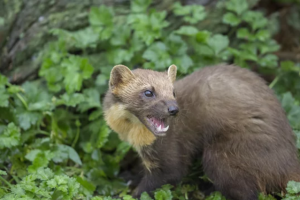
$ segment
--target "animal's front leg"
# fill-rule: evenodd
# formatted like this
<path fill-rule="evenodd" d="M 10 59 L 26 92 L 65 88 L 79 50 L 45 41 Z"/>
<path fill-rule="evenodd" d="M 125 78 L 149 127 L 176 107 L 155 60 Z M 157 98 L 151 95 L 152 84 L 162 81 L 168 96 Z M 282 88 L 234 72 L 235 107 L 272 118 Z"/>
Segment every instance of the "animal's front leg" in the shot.
<path fill-rule="evenodd" d="M 140 196 L 143 192 L 147 192 L 147 193 L 151 194 L 151 191 L 156 190 L 154 189 L 158 188 L 164 184 L 165 184 L 164 178 L 163 177 L 163 173 L 159 172 L 159 170 L 154 170 L 154 171 L 150 173 L 146 173 L 137 187 L 134 192 L 133 196 L 136 197 L 140 197 Z"/>
<path fill-rule="evenodd" d="M 153 191 L 158 188 L 165 184 L 169 184 L 173 185 L 179 183 L 183 177 L 187 172 L 186 168 L 188 167 L 183 164 L 184 163 L 176 163 L 178 164 L 173 163 L 173 166 L 168 165 L 163 167 L 159 167 L 154 169 L 148 170 L 135 190 L 133 196 L 136 197 L 140 197 L 140 195 L 144 192 L 146 192 L 153 196 Z"/>

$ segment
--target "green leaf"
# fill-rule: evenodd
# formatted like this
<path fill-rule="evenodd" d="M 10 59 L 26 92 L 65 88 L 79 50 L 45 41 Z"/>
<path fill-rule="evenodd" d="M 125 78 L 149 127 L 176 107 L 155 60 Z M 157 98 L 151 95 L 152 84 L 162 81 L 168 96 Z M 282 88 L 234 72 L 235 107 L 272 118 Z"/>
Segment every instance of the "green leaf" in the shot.
<path fill-rule="evenodd" d="M 143 192 L 141 196 L 140 200 L 153 200 L 149 195 L 147 192 Z"/>
<path fill-rule="evenodd" d="M 260 30 L 256 33 L 255 37 L 259 40 L 262 41 L 264 41 L 270 38 L 271 36 L 270 32 L 267 30 Z"/>
<path fill-rule="evenodd" d="M 8 82 L 8 81 L 7 77 L 4 76 L 0 74 L 0 86 L 3 86 L 7 84 Z"/>
<path fill-rule="evenodd" d="M 22 109 L 18 109 L 15 111 L 17 111 L 16 113 L 19 125 L 22 129 L 27 130 L 31 127 L 37 124 L 38 121 L 42 119 L 42 114 L 38 112 L 34 112 L 28 111 Z"/>
<path fill-rule="evenodd" d="M 266 18 L 265 18 L 261 12 L 253 11 L 248 11 L 243 14 L 242 19 L 250 24 L 253 30 L 259 29 L 260 28 L 264 28 L 266 27 L 268 22 Z"/>
<path fill-rule="evenodd" d="M 84 112 L 92 108 L 100 108 L 101 106 L 100 98 L 100 94 L 98 90 L 95 88 L 88 88 L 90 89 L 85 89 L 83 92 L 85 97 L 85 101 L 80 104 L 78 108 L 78 109 L 80 112 Z"/>
<path fill-rule="evenodd" d="M 259 57 L 258 59 L 257 55 L 250 53 L 252 52 L 246 51 L 241 51 L 240 53 L 240 57 L 245 60 L 246 60 L 258 61 Z"/>
<path fill-rule="evenodd" d="M 27 102 L 28 106 L 28 111 L 50 111 L 53 109 L 53 105 L 51 101 L 51 96 L 47 91 L 47 90 L 44 85 L 39 82 L 27 82 L 23 84 L 22 87 L 24 89 L 25 97 L 25 101 Z M 21 109 L 20 112 L 22 112 Z M 37 112 L 32 112 L 35 113 Z"/>
<path fill-rule="evenodd" d="M 185 21 L 191 24 L 195 24 L 204 19 L 207 15 L 203 6 L 199 5 L 189 5 L 183 6 L 178 2 L 177 2 L 173 4 L 173 10 L 175 15 L 178 16 L 182 16 L 184 21 Z"/>
<path fill-rule="evenodd" d="M 275 68 L 277 65 L 278 57 L 276 55 L 272 54 L 268 54 L 259 59 L 259 62 L 262 67 L 264 67 Z"/>
<path fill-rule="evenodd" d="M 71 75 L 66 76 L 64 81 L 65 87 L 67 91 L 69 94 L 79 90 L 81 89 L 83 79 L 81 75 L 78 73 L 73 73 L 71 77 Z"/>
<path fill-rule="evenodd" d="M 265 195 L 261 193 L 259 195 L 259 200 L 278 200 L 272 196 L 269 194 L 270 195 Z"/>
<path fill-rule="evenodd" d="M 225 4 L 227 9 L 234 12 L 238 15 L 240 15 L 245 12 L 248 8 L 248 5 L 247 0 L 230 0 L 225 3 L 227 4 Z"/>
<path fill-rule="evenodd" d="M 128 26 L 120 25 L 116 24 L 113 30 L 113 35 L 110 40 L 110 42 L 113 46 L 117 46 L 126 45 L 131 36 L 131 30 Z"/>
<path fill-rule="evenodd" d="M 83 79 L 87 79 L 91 77 L 94 71 L 94 68 L 89 64 L 88 59 L 84 58 L 77 61 L 80 61 L 80 65 L 79 66 L 80 72 L 82 75 Z"/>
<path fill-rule="evenodd" d="M 280 49 L 280 45 L 278 45 L 278 43 L 274 40 L 268 40 L 264 42 L 260 42 L 257 44 L 256 45 L 259 49 L 262 55 L 263 54 L 268 53 L 275 52 Z"/>
<path fill-rule="evenodd" d="M 92 200 L 105 200 L 105 197 L 104 199 L 101 197 L 96 196 L 91 199 Z"/>
<path fill-rule="evenodd" d="M 87 180 L 82 178 L 83 177 L 76 177 L 76 180 L 79 184 L 80 182 L 80 185 L 90 192 L 92 195 L 94 191 L 95 191 L 96 187 L 96 186 Z"/>
<path fill-rule="evenodd" d="M 89 119 L 91 121 L 92 121 L 98 118 L 102 115 L 102 111 L 101 110 L 98 110 L 94 111 L 90 114 Z"/>
<path fill-rule="evenodd" d="M 294 70 L 298 71 L 299 69 L 296 67 L 294 62 L 290 61 L 282 61 L 280 64 L 281 68 L 285 71 L 294 71 Z"/>
<path fill-rule="evenodd" d="M 101 86 L 102 86 L 106 85 L 109 78 L 103 74 L 99 74 L 97 77 L 96 81 L 96 85 Z"/>
<path fill-rule="evenodd" d="M 9 123 L 7 127 L 1 132 L 0 137 L 0 149 L 9 148 L 19 145 L 20 141 L 21 134 L 20 132 L 20 128 L 19 128 L 13 123 Z"/>
<path fill-rule="evenodd" d="M 197 28 L 193 26 L 182 26 L 177 30 L 176 29 L 175 33 L 183 35 L 192 36 L 198 33 L 199 32 Z"/>
<path fill-rule="evenodd" d="M 44 151 L 41 151 L 35 155 L 35 156 L 32 162 L 32 165 L 29 166 L 28 169 L 29 172 L 33 172 L 41 168 L 48 166 L 49 161 L 51 160 L 54 155 L 48 150 Z"/>
<path fill-rule="evenodd" d="M 114 49 L 110 51 L 108 51 L 107 56 L 108 56 L 108 60 L 111 64 L 118 63 L 123 63 L 125 61 L 130 61 L 134 55 L 133 52 L 128 51 L 128 49 L 116 48 L 118 49 Z"/>
<path fill-rule="evenodd" d="M 295 103 L 293 104 L 292 105 L 291 109 L 287 115 L 289 121 L 292 127 L 294 127 L 298 129 L 300 129 L 299 116 L 300 118 L 300 106 L 295 105 Z"/>
<path fill-rule="evenodd" d="M 296 144 L 299 151 L 300 148 L 300 131 L 295 131 L 294 129 L 294 133 L 295 133 L 297 139 L 296 140 Z"/>
<path fill-rule="evenodd" d="M 59 144 L 56 147 L 56 149 L 53 154 L 53 161 L 56 162 L 62 162 L 67 159 L 69 159 L 76 163 L 76 164 L 81 165 L 82 165 L 82 162 L 77 152 L 71 147 L 67 145 Z"/>
<path fill-rule="evenodd" d="M 162 33 L 163 28 L 169 26 L 169 21 L 168 23 L 165 19 L 167 12 L 165 11 L 161 12 L 153 12 L 149 15 L 143 14 L 131 14 L 128 18 L 128 23 L 131 24 L 135 32 L 136 37 L 141 39 L 143 41 L 148 45 L 152 44 L 154 40 L 160 38 Z"/>
<path fill-rule="evenodd" d="M 191 16 L 186 16 L 185 15 L 184 20 L 192 24 L 195 24 L 205 19 L 207 15 L 205 11 L 205 8 L 203 6 L 199 5 L 193 5 L 192 16 L 190 17 Z"/>
<path fill-rule="evenodd" d="M 134 12 L 146 12 L 147 9 L 152 2 L 152 0 L 135 0 L 131 1 L 131 11 Z"/>
<path fill-rule="evenodd" d="M 33 161 L 40 152 L 42 152 L 42 151 L 38 149 L 33 149 L 35 150 L 32 150 L 28 153 L 26 154 L 25 158 L 31 161 Z"/>
<path fill-rule="evenodd" d="M 192 10 L 192 7 L 190 6 L 183 6 L 178 2 L 177 2 L 173 4 L 173 10 L 175 15 L 180 16 L 184 16 L 190 14 Z"/>
<path fill-rule="evenodd" d="M 225 197 L 224 198 L 220 192 L 215 192 L 213 193 L 204 199 L 207 200 L 226 200 Z"/>
<path fill-rule="evenodd" d="M 0 170 L 0 175 L 7 175 L 6 171 Z"/>
<path fill-rule="evenodd" d="M 158 200 L 172 200 L 173 197 L 171 192 L 170 189 L 160 189 L 158 190 L 154 193 L 154 195 L 155 199 Z"/>
<path fill-rule="evenodd" d="M 184 54 L 184 55 L 179 57 L 175 57 L 173 62 L 176 63 L 177 67 L 178 67 L 178 71 L 179 71 L 184 74 L 188 72 L 188 71 L 194 64 L 193 60 L 188 55 Z"/>
<path fill-rule="evenodd" d="M 72 147 L 68 146 L 67 146 L 69 157 L 69 158 L 77 164 L 79 165 L 83 165 L 82 164 L 81 160 L 78 154 Z"/>
<path fill-rule="evenodd" d="M 77 198 L 78 196 L 80 184 L 73 178 L 69 177 L 61 172 L 57 175 L 53 175 L 55 174 L 48 168 L 44 169 L 40 168 L 35 171 L 30 171 L 28 175 L 19 180 L 17 184 L 11 186 L 11 193 L 6 194 L 2 199 L 4 200 L 19 199 L 26 200 L 41 199 L 45 200 L 52 199 L 64 199 L 69 200 Z"/>
<path fill-rule="evenodd" d="M 269 195 L 265 195 L 262 193 L 260 193 L 258 199 L 259 200 L 276 200 L 273 196 Z"/>
<path fill-rule="evenodd" d="M 106 125 L 102 125 L 100 129 L 100 130 L 97 141 L 96 146 L 98 148 L 100 148 L 108 141 L 108 137 L 110 132 L 107 126 Z"/>
<path fill-rule="evenodd" d="M 69 31 L 58 29 L 54 29 L 52 32 L 53 34 L 58 36 L 61 40 L 68 41 L 68 45 L 71 47 L 83 48 L 92 47 L 96 47 L 97 42 L 99 39 L 99 37 L 104 28 L 102 26 L 100 33 L 97 28 L 93 27 L 88 27 L 86 28 L 75 31 Z M 51 65 L 55 64 L 60 62 L 64 56 L 64 54 L 59 54 L 59 53 L 55 51 L 51 51 L 49 58 L 49 60 L 45 60 L 42 68 L 45 69 L 51 67 Z M 55 79 L 55 77 L 52 78 Z"/>
<path fill-rule="evenodd" d="M 208 39 L 208 44 L 214 51 L 217 56 L 222 50 L 223 50 L 228 47 L 229 43 L 229 40 L 227 36 L 219 35 L 221 34 L 217 34 Z"/>
<path fill-rule="evenodd" d="M 283 94 L 281 98 L 281 103 L 287 115 L 287 117 L 292 127 L 294 127 L 298 129 L 300 128 L 299 117 L 300 119 L 300 106 L 296 105 L 296 102 L 294 98 L 291 93 L 292 92 L 287 92 Z"/>
<path fill-rule="evenodd" d="M 236 26 L 241 23 L 241 19 L 236 16 L 235 14 L 231 13 L 226 13 L 223 17 L 223 22 L 232 26 Z"/>
<path fill-rule="evenodd" d="M 294 72 L 300 73 L 300 66 L 295 64 L 294 62 L 290 61 L 282 61 L 280 64 L 281 67 L 283 71 L 289 72 L 293 71 Z"/>
<path fill-rule="evenodd" d="M 165 42 L 167 47 L 168 47 L 168 53 L 169 51 L 170 55 L 178 57 L 177 56 L 187 55 L 186 54 L 186 50 L 187 52 L 188 47 L 187 43 L 183 40 L 181 36 L 175 34 L 170 34 Z"/>
<path fill-rule="evenodd" d="M 61 98 L 55 101 L 56 105 L 58 105 L 65 104 L 63 105 L 74 107 L 79 104 L 85 101 L 85 99 L 84 95 L 80 93 L 77 93 L 69 94 L 66 93 L 64 94 L 60 97 Z"/>
<path fill-rule="evenodd" d="M 9 95 L 7 93 L 5 88 L 0 88 L 0 107 L 8 107 L 9 103 Z"/>
<path fill-rule="evenodd" d="M 86 28 L 75 32 L 69 33 L 69 37 L 73 39 L 74 45 L 75 47 L 82 48 L 92 47 L 96 47 L 96 45 L 99 39 L 99 33 L 96 31 L 92 27 L 88 27 Z"/>
<path fill-rule="evenodd" d="M 211 32 L 205 31 L 199 31 L 196 35 L 196 41 L 200 43 L 207 43 L 208 40 L 211 34 Z"/>
<path fill-rule="evenodd" d="M 76 56 L 70 56 L 69 58 L 64 60 L 61 64 L 64 69 L 63 73 L 65 77 L 64 80 L 65 87 L 68 93 L 70 94 L 81 89 L 83 80 L 86 79 L 90 78 L 92 74 L 94 69 L 93 68 L 89 63 L 87 59 Z"/>
<path fill-rule="evenodd" d="M 247 28 L 240 28 L 239 30 L 238 28 L 237 34 L 237 38 L 246 39 L 252 41 L 254 41 L 256 39 L 254 35 L 253 36 Z"/>
<path fill-rule="evenodd" d="M 286 189 L 289 194 L 296 194 L 300 193 L 300 182 L 290 181 L 289 181 L 287 185 L 287 188 Z"/>
<path fill-rule="evenodd" d="M 209 57 L 213 57 L 215 56 L 215 52 L 214 49 L 211 49 L 213 48 L 205 44 L 198 44 L 194 46 L 195 49 L 198 54 L 199 52 L 199 55 L 207 56 Z"/>
<path fill-rule="evenodd" d="M 114 14 L 111 8 L 101 5 L 103 6 L 97 7 L 92 7 L 89 14 L 89 21 L 91 25 L 96 26 L 112 26 L 113 24 L 113 18 Z"/>
<path fill-rule="evenodd" d="M 5 22 L 4 18 L 2 17 L 0 17 L 0 27 L 3 26 L 4 26 Z"/>
<path fill-rule="evenodd" d="M 51 62 L 51 64 L 50 64 L 46 61 L 44 61 L 41 68 L 39 72 L 39 75 L 43 77 L 47 80 L 48 87 L 50 91 L 57 92 L 61 90 L 62 88 L 62 84 L 59 82 L 63 79 L 63 75 L 61 73 L 61 69 L 56 69 L 58 68 L 53 66 L 55 65 Z M 47 67 L 48 68 L 44 67 L 49 64 L 50 65 L 49 68 Z"/>
<path fill-rule="evenodd" d="M 287 112 L 288 114 L 291 109 L 292 105 L 293 105 L 295 100 L 294 99 L 291 93 L 289 92 L 285 92 L 287 93 L 284 93 L 281 99 L 281 103 L 286 112 Z"/>
<path fill-rule="evenodd" d="M 256 56 L 258 53 L 258 51 L 256 43 L 252 43 L 253 42 L 249 43 L 243 43 L 239 45 L 241 46 L 239 46 L 241 50 L 245 52 L 249 52 L 251 54 Z"/>
<path fill-rule="evenodd" d="M 23 90 L 20 86 L 14 85 L 10 85 L 7 90 L 9 92 L 7 93 L 14 94 L 20 92 L 24 91 Z"/>
<path fill-rule="evenodd" d="M 156 69 L 164 69 L 172 64 L 172 61 L 168 52 L 168 48 L 167 47 L 164 43 L 160 42 L 157 42 L 153 44 L 143 53 L 142 57 L 150 61 L 155 64 Z M 154 66 L 153 67 L 154 69 Z"/>
<path fill-rule="evenodd" d="M 136 200 L 136 199 L 129 195 L 125 195 L 124 197 L 123 195 L 123 200 Z"/>

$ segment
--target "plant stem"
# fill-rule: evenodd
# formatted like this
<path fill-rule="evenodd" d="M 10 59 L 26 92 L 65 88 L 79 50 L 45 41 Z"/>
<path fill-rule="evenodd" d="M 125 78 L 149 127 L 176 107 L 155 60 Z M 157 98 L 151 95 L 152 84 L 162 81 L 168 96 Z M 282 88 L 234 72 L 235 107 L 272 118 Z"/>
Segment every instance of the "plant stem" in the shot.
<path fill-rule="evenodd" d="M 28 110 L 28 106 L 26 102 L 22 96 L 18 93 L 16 93 L 17 96 L 23 104 L 26 109 L 27 110 Z"/>
<path fill-rule="evenodd" d="M 36 133 L 39 134 L 41 134 L 49 136 L 51 134 L 47 132 L 42 130 L 38 129 Z"/>
<path fill-rule="evenodd" d="M 1 176 L 0 175 L 0 180 L 4 182 L 6 184 L 11 188 L 12 188 L 12 185 L 6 180 Z"/>
<path fill-rule="evenodd" d="M 271 87 L 271 89 L 275 86 L 279 79 L 279 76 L 277 76 L 272 82 L 269 86 L 270 89 Z"/>
<path fill-rule="evenodd" d="M 16 182 L 17 183 L 21 182 L 20 181 L 18 177 L 10 174 Z"/>
<path fill-rule="evenodd" d="M 76 136 L 75 136 L 72 146 L 74 148 L 79 138 L 80 130 L 79 131 L 79 126 L 77 126 Z"/>

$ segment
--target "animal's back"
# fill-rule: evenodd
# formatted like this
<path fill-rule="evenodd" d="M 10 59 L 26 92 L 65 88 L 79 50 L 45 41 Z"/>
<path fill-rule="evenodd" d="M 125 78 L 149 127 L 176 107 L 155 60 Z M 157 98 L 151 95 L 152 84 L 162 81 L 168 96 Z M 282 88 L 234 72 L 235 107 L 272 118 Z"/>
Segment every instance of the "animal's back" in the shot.
<path fill-rule="evenodd" d="M 297 157 L 297 149 L 295 145 L 295 137 L 283 110 L 277 98 L 261 78 L 249 70 L 233 66 L 223 65 L 209 67 L 199 70 L 175 83 L 175 89 L 180 110 L 179 118 L 175 125 L 174 130 L 178 130 L 178 134 L 182 135 L 186 134 L 187 143 L 195 146 L 191 149 L 199 148 L 199 151 L 203 151 L 203 160 L 205 172 L 212 180 L 217 182 L 216 187 L 229 197 L 235 197 L 240 196 L 240 199 L 254 199 L 256 190 L 264 191 L 268 191 L 276 189 L 284 189 L 288 180 L 299 180 L 299 163 Z M 232 192 L 230 190 L 222 191 L 225 186 L 235 188 Z M 253 193 L 245 191 L 250 188 L 254 188 Z M 249 198 L 242 195 L 249 194 Z M 226 179 L 226 183 L 221 181 Z M 240 191 L 235 189 L 240 187 Z"/>

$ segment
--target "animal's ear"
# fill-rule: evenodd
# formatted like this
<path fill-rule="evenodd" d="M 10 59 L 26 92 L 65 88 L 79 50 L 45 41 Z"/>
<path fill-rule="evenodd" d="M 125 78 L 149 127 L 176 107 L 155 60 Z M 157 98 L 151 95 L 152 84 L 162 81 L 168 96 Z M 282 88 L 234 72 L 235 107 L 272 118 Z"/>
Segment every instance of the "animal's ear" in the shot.
<path fill-rule="evenodd" d="M 112 89 L 114 89 L 120 86 L 120 85 L 128 83 L 130 80 L 134 78 L 134 75 L 131 70 L 127 67 L 123 65 L 117 65 L 115 66 L 114 66 L 112 70 L 111 70 L 109 83 L 109 87 Z"/>
<path fill-rule="evenodd" d="M 172 65 L 168 68 L 168 76 L 173 83 L 176 79 L 177 69 L 177 68 L 174 64 Z"/>

